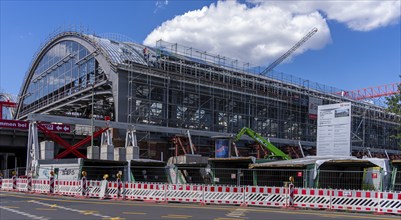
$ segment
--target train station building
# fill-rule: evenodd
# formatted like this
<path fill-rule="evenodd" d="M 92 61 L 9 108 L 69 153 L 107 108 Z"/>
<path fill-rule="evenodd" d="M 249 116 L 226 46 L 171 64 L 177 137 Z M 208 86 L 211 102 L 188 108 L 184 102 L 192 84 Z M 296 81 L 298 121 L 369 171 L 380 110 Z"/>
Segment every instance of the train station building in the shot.
<path fill-rule="evenodd" d="M 346 102 L 352 103 L 351 139 L 353 156 L 364 154 L 367 148 L 373 156 L 383 157 L 386 153 L 391 157 L 401 154 L 399 147 L 400 141 L 393 136 L 400 132 L 401 116 L 386 112 L 385 108 L 344 95 L 344 91 L 297 77 L 273 71 L 261 75 L 263 68 L 255 66 L 223 56 L 211 54 L 186 46 L 158 40 L 153 48 L 117 37 L 98 36 L 70 31 L 57 33 L 47 41 L 36 54 L 26 74 L 19 96 L 15 119 L 24 120 L 32 113 L 101 120 L 108 116 L 112 122 L 122 122 L 137 125 L 144 125 L 164 128 L 157 132 L 136 130 L 141 158 L 159 159 L 162 151 L 166 158 L 171 154 L 172 140 L 177 134 L 174 129 L 178 128 L 207 133 L 213 135 L 192 135 L 192 140 L 199 153 L 205 156 L 213 156 L 214 152 L 211 136 L 225 134 L 234 135 L 246 126 L 257 132 L 293 157 L 300 153 L 296 150 L 300 145 L 307 155 L 315 155 L 317 129 L 316 106 Z M 124 145 L 125 131 L 113 130 L 113 146 Z M 243 142 L 239 147 L 242 154 L 246 156 L 255 154 L 250 142 Z M 78 134 L 88 132 L 88 127 L 76 125 L 71 129 Z M 99 140 L 95 139 L 95 144 L 99 144 Z"/>

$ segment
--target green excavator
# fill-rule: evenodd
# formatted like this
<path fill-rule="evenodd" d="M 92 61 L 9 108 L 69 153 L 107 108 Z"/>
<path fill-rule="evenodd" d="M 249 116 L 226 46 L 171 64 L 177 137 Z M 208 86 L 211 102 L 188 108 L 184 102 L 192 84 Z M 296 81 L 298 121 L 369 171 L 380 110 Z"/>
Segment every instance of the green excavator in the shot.
<path fill-rule="evenodd" d="M 279 149 L 260 135 L 251 129 L 246 127 L 245 127 L 240 130 L 240 131 L 235 137 L 233 142 L 235 143 L 236 142 L 245 134 L 267 149 L 272 153 L 272 156 L 271 157 L 277 158 L 283 160 L 291 160 L 292 158 Z"/>

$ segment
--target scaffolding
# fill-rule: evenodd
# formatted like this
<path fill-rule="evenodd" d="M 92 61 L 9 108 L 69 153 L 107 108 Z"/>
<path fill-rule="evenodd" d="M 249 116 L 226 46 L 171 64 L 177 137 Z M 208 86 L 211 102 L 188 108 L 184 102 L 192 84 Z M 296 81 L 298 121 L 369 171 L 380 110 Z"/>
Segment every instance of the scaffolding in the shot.
<path fill-rule="evenodd" d="M 268 76 L 259 76 L 261 67 L 251 67 L 249 63 L 245 63 L 222 56 L 213 54 L 177 44 L 173 44 L 159 40 L 156 45 L 157 63 L 143 68 L 138 67 L 136 71 L 128 70 L 129 86 L 130 122 L 159 125 L 169 127 L 177 127 L 228 133 L 236 133 L 244 126 L 249 127 L 268 138 L 276 138 L 281 140 L 278 146 L 287 147 L 297 141 L 315 142 L 317 129 L 316 119 L 310 119 L 308 105 L 310 97 L 314 97 L 322 100 L 322 104 L 331 104 L 341 102 L 352 102 L 353 107 L 352 130 L 352 146 L 357 152 L 365 148 L 379 149 L 384 155 L 384 149 L 390 150 L 398 150 L 399 141 L 392 137 L 399 131 L 400 116 L 389 113 L 380 107 L 336 95 L 341 89 L 330 87 L 292 76 L 272 71 Z M 203 145 L 196 142 L 197 147 Z"/>
<path fill-rule="evenodd" d="M 168 140 L 177 134 L 169 133 L 169 128 L 178 128 L 232 134 L 236 134 L 242 127 L 248 127 L 269 139 L 277 146 L 285 149 L 292 146 L 298 148 L 300 143 L 307 154 L 313 154 L 316 141 L 317 125 L 316 117 L 312 117 L 308 106 L 312 99 L 319 99 L 321 105 L 348 102 L 352 102 L 352 148 L 356 154 L 367 149 L 382 156 L 387 152 L 395 154 L 399 152 L 400 141 L 393 136 L 400 132 L 401 117 L 385 111 L 383 107 L 360 101 L 356 101 L 340 95 L 342 90 L 272 70 L 266 75 L 260 75 L 265 67 L 256 67 L 249 63 L 189 47 L 158 40 L 155 48 L 133 43 L 128 39 L 119 35 L 110 35 L 108 39 L 86 34 L 70 31 L 61 33 L 55 36 L 41 48 L 41 53 L 46 53 L 45 49 L 55 41 L 72 36 L 76 42 L 81 40 L 89 43 L 93 48 L 86 55 L 81 57 L 80 53 L 71 54 L 43 71 L 43 78 L 59 77 L 58 86 L 48 90 L 46 94 L 38 98 L 29 97 L 31 78 L 35 70 L 30 68 L 25 78 L 26 83 L 19 94 L 23 98 L 19 102 L 18 118 L 23 119 L 30 113 L 43 113 L 88 118 L 88 106 L 91 106 L 91 95 L 95 98 L 95 116 L 101 117 L 109 115 L 113 121 L 166 127 L 166 132 L 152 132 L 136 131 L 138 143 L 141 149 L 140 153 L 143 157 L 160 159 L 157 154 L 161 151 L 167 155 L 169 146 L 174 145 Z M 199 152 L 206 156 L 213 156 L 211 139 L 194 135 L 192 139 Z M 69 77 L 75 80 L 65 81 L 67 74 L 74 76 L 74 71 L 62 72 L 70 68 L 58 69 L 67 64 L 72 69 L 87 65 L 87 69 L 79 72 L 79 77 Z M 33 63 L 40 63 L 38 54 Z M 23 102 L 30 99 L 29 104 Z M 37 91 L 42 86 L 36 86 Z"/>

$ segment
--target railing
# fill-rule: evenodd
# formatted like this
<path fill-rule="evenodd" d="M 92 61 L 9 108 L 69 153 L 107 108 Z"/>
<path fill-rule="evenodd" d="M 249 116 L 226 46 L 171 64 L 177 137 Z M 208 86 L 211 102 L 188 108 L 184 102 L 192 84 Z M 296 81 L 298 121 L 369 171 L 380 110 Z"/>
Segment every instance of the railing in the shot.
<path fill-rule="evenodd" d="M 156 41 L 156 49 L 160 50 L 161 53 L 168 56 L 182 56 L 180 58 L 194 61 L 201 64 L 214 65 L 221 67 L 227 68 L 235 71 L 259 75 L 266 69 L 266 67 L 260 66 L 256 66 L 247 62 L 241 61 L 237 59 L 233 59 L 225 56 L 218 55 L 190 47 L 188 47 L 175 43 L 170 43 L 162 40 Z M 329 86 L 308 80 L 288 74 L 282 72 L 278 72 L 273 70 L 266 74 L 267 77 L 283 82 L 292 84 L 300 86 L 304 88 L 312 89 L 327 94 L 337 94 L 341 93 L 342 89 L 337 88 Z"/>

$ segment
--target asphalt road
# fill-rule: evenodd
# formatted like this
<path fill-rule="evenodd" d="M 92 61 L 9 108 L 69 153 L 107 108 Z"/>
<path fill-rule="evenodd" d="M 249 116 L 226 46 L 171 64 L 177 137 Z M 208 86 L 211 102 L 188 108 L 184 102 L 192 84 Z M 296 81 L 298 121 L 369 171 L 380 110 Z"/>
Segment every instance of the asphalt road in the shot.
<path fill-rule="evenodd" d="M 43 220 L 52 219 L 66 220 L 75 219 L 99 219 L 106 220 L 139 219 L 153 219 L 162 220 L 177 219 L 200 220 L 235 220 L 256 219 L 265 220 L 269 219 L 280 220 L 317 220 L 338 219 L 345 220 L 349 219 L 356 220 L 370 220 L 374 219 L 383 220 L 400 220 L 400 216 L 365 214 L 345 212 L 334 212 L 318 210 L 304 210 L 302 209 L 294 210 L 274 208 L 228 206 L 207 205 L 174 203 L 154 203 L 135 201 L 122 201 L 91 199 L 78 199 L 69 197 L 53 196 L 7 192 L 0 192 L 0 219 L 3 220 L 16 219 L 14 220 L 33 219 Z"/>

